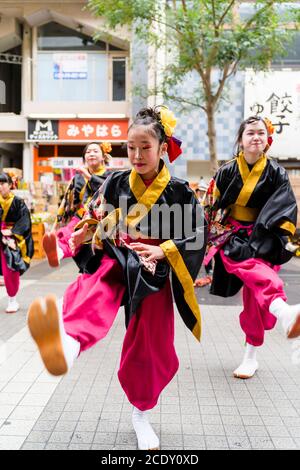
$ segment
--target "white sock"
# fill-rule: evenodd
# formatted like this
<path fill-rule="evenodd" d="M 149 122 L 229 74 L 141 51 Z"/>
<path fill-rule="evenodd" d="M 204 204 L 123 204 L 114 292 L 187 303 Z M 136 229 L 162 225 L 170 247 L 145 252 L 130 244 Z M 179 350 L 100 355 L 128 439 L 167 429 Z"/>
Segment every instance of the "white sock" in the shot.
<path fill-rule="evenodd" d="M 64 326 L 62 311 L 63 309 L 63 298 L 57 299 L 57 306 L 59 314 L 59 325 L 62 344 L 64 353 L 68 368 L 69 371 L 75 360 L 78 356 L 80 351 L 80 343 L 72 337 L 66 333 Z"/>
<path fill-rule="evenodd" d="M 289 305 L 281 298 L 277 298 L 270 304 L 269 311 L 280 320 L 284 319 L 288 311 L 288 309 Z"/>
<path fill-rule="evenodd" d="M 137 436 L 138 444 L 138 450 L 144 450 L 157 449 L 159 446 L 159 440 L 152 427 L 148 420 L 147 414 L 134 406 L 132 417 L 132 423 Z"/>
<path fill-rule="evenodd" d="M 244 361 L 256 361 L 257 347 L 254 346 L 248 343 L 246 343 L 246 348 L 244 357 Z"/>
<path fill-rule="evenodd" d="M 234 371 L 234 375 L 235 377 L 246 378 L 250 378 L 254 375 L 258 368 L 258 363 L 256 357 L 257 349 L 258 348 L 250 344 L 246 343 L 246 348 L 243 360 L 241 365 Z"/>
<path fill-rule="evenodd" d="M 280 320 L 285 333 L 288 334 L 291 327 L 295 322 L 300 312 L 300 304 L 291 306 L 285 302 L 282 298 L 277 298 L 270 304 L 269 311 Z"/>
<path fill-rule="evenodd" d="M 57 242 L 57 253 L 58 261 L 60 262 L 64 257 L 64 253 L 63 251 L 58 244 Z"/>
<path fill-rule="evenodd" d="M 9 304 L 17 303 L 17 299 L 15 295 L 14 297 L 9 297 Z"/>

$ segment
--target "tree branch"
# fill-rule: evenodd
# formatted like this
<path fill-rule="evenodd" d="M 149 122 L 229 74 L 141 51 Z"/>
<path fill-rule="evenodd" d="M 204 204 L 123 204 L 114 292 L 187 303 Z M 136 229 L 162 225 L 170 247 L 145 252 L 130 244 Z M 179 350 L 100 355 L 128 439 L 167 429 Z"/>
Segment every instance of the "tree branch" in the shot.
<path fill-rule="evenodd" d="M 185 0 L 181 0 L 182 5 L 184 13 L 185 12 L 186 13 L 187 12 L 187 8 Z"/>
<path fill-rule="evenodd" d="M 213 21 L 215 32 L 215 36 L 217 36 L 218 35 L 217 30 L 216 17 L 215 2 L 216 1 L 212 0 L 212 11 Z"/>
<path fill-rule="evenodd" d="M 223 70 L 223 75 L 220 81 L 220 83 L 217 91 L 214 97 L 213 101 L 215 105 L 216 105 L 220 98 L 224 88 L 226 81 L 228 78 L 228 73 L 230 66 L 229 64 L 226 64 Z"/>
<path fill-rule="evenodd" d="M 258 10 L 246 23 L 243 29 L 243 31 L 246 31 L 252 24 L 255 20 L 262 12 L 267 10 L 273 6 L 274 4 L 274 0 L 270 0 L 267 4 Z"/>
<path fill-rule="evenodd" d="M 225 10 L 225 11 L 221 17 L 217 26 L 217 29 L 219 29 L 223 21 L 227 14 L 230 10 L 234 4 L 236 0 L 231 0 L 231 1 Z"/>
<path fill-rule="evenodd" d="M 170 100 L 180 103 L 184 103 L 189 105 L 195 107 L 202 109 L 205 113 L 207 111 L 206 107 L 197 103 L 190 101 L 186 99 L 184 99 L 180 97 L 172 96 L 174 95 L 165 94 L 166 97 Z"/>

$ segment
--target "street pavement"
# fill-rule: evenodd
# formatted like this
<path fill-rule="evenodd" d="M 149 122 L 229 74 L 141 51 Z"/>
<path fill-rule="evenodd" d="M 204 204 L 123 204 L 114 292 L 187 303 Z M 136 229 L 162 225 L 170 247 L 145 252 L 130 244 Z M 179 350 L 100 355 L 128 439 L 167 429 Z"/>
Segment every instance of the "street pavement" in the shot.
<path fill-rule="evenodd" d="M 243 355 L 244 337 L 239 325 L 239 314 L 241 310 L 241 296 L 223 299 L 210 295 L 207 287 L 196 289 L 203 319 L 203 336 L 200 344 L 191 336 L 176 311 L 176 348 L 180 361 L 179 373 L 164 391 L 157 407 L 151 411 L 150 420 L 160 438 L 162 451 L 182 449 L 300 449 L 300 365 L 294 364 L 292 358 L 300 360 L 300 341 L 287 342 L 279 326 L 266 334 L 266 342 L 258 354 L 260 369 L 253 379 L 244 381 L 233 378 L 232 372 L 239 364 Z M 57 270 L 50 270 L 44 262 L 36 262 L 23 278 L 19 298 L 21 310 L 15 315 L 5 314 L 6 298 L 4 287 L 0 287 L 0 449 L 68 449 L 125 450 L 136 449 L 136 439 L 131 426 L 131 408 L 117 380 L 117 373 L 124 330 L 124 316 L 122 308 L 108 336 L 94 347 L 80 356 L 69 374 L 60 378 L 52 377 L 45 371 L 39 355 L 26 327 L 26 313 L 28 306 L 35 297 L 51 292 L 61 297 L 65 289 L 77 274 L 75 265 L 69 259 Z M 281 270 L 290 303 L 300 302 L 300 259 L 294 259 Z"/>

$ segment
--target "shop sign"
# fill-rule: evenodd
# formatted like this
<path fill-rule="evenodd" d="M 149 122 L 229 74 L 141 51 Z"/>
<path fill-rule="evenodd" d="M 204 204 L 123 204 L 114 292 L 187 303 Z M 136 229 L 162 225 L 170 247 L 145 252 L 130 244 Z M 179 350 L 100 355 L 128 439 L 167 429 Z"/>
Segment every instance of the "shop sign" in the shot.
<path fill-rule="evenodd" d="M 283 158 L 294 157 L 299 157 L 300 114 L 300 76 L 299 72 L 278 71 L 274 71 L 267 73 L 259 73 L 247 72 L 245 84 L 245 118 L 254 115 L 270 118 L 275 128 L 272 146 L 269 153 L 275 157 Z"/>
<path fill-rule="evenodd" d="M 59 139 L 65 141 L 69 140 L 88 141 L 96 140 L 113 141 L 127 141 L 128 120 L 123 120 L 103 120 L 99 121 L 93 120 L 81 120 L 71 121 L 65 120 L 59 121 Z"/>
<path fill-rule="evenodd" d="M 28 120 L 28 131 L 27 140 L 32 141 L 54 141 L 58 140 L 58 121 L 50 120 Z"/>
<path fill-rule="evenodd" d="M 70 80 L 87 79 L 88 77 L 88 63 L 87 54 L 83 53 L 54 53 L 53 56 L 53 76 L 54 80 L 66 79 Z"/>
<path fill-rule="evenodd" d="M 49 161 L 51 165 L 54 169 L 72 169 L 77 168 L 82 165 L 82 158 L 69 158 L 65 157 L 63 158 L 53 158 L 49 160 Z"/>
<path fill-rule="evenodd" d="M 117 168 L 121 169 L 124 168 L 129 168 L 130 166 L 130 164 L 128 158 L 117 158 L 115 157 L 110 160 L 109 165 L 110 168 Z"/>
<path fill-rule="evenodd" d="M 27 141 L 48 141 L 71 142 L 107 141 L 118 142 L 122 142 L 127 141 L 128 119 L 102 120 L 86 120 L 28 120 L 28 124 Z"/>

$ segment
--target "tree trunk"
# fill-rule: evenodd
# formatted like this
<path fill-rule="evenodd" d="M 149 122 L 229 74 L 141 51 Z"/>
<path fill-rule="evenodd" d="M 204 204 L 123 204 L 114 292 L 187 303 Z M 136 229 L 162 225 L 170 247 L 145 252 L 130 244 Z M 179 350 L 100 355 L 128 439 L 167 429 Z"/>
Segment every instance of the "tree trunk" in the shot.
<path fill-rule="evenodd" d="M 207 134 L 209 143 L 210 163 L 210 168 L 213 175 L 219 168 L 218 163 L 216 141 L 215 116 L 214 118 L 215 109 L 214 104 L 210 102 L 206 104 L 206 110 L 208 125 L 208 129 Z"/>

